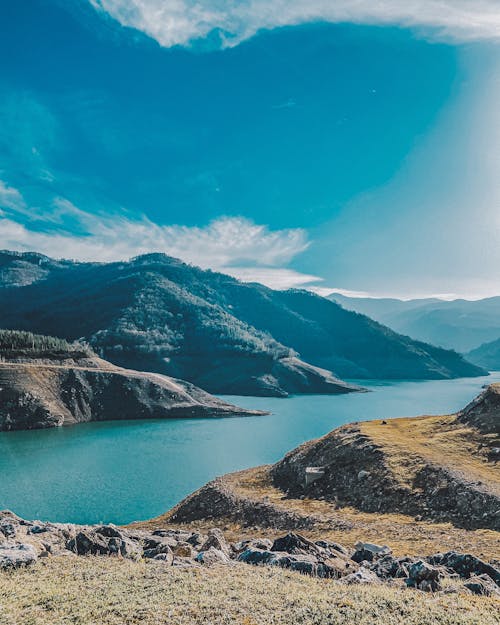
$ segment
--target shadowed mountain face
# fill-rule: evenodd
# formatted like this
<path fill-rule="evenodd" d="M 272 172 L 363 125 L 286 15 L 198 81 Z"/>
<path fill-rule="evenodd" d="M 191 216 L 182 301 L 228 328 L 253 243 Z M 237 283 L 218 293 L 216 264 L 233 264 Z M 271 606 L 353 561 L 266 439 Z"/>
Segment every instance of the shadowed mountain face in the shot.
<path fill-rule="evenodd" d="M 500 337 L 500 296 L 474 301 L 461 300 L 447 301 L 432 298 L 406 301 L 387 298 L 351 298 L 335 293 L 328 297 L 348 310 L 365 314 L 397 331 L 416 339 L 465 353 L 470 351 L 484 343 L 492 341 Z M 483 366 L 490 366 L 485 362 L 474 359 Z"/>
<path fill-rule="evenodd" d="M 305 291 L 274 291 L 259 284 L 244 284 L 226 275 L 202 270 L 161 254 L 146 255 L 130 261 L 104 264 L 60 262 L 38 255 L 3 252 L 0 256 L 2 284 L 0 288 L 0 325 L 7 328 L 24 329 L 71 339 L 84 338 L 104 357 L 119 365 L 163 373 L 188 380 L 212 392 L 241 394 L 284 395 L 291 392 L 335 393 L 355 390 L 333 376 L 360 378 L 438 379 L 485 374 L 483 370 L 467 362 L 458 354 L 411 340 L 361 315 L 353 313 L 330 301 Z"/>

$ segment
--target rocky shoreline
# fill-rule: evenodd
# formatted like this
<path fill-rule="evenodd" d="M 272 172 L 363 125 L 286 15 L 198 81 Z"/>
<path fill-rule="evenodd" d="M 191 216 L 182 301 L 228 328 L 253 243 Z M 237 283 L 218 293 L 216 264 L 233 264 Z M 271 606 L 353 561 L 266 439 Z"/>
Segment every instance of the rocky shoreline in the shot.
<path fill-rule="evenodd" d="M 439 553 L 421 557 L 396 557 L 388 546 L 359 542 L 352 551 L 337 543 L 326 540 L 311 540 L 299 534 L 290 532 L 273 540 L 265 536 L 257 536 L 229 543 L 220 529 L 213 528 L 204 533 L 189 530 L 160 528 L 148 530 L 118 527 L 110 524 L 93 526 L 27 521 L 8 511 L 2 511 L 0 515 L 0 570 L 6 571 L 33 565 L 38 559 L 68 557 L 98 556 L 161 562 L 165 567 L 188 568 L 197 567 L 230 566 L 240 563 L 256 566 L 277 567 L 310 576 L 328 579 L 340 584 L 386 584 L 431 592 L 462 592 L 500 598 L 500 560 L 486 561 L 471 554 L 454 552 Z"/>

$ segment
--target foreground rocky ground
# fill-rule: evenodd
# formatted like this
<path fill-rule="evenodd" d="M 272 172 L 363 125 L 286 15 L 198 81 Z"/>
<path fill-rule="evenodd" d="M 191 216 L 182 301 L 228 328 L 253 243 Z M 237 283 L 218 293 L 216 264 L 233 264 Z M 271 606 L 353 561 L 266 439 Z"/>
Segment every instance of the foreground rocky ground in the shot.
<path fill-rule="evenodd" d="M 453 551 L 422 556 L 396 556 L 388 546 L 362 542 L 356 544 L 354 550 L 326 539 L 312 540 L 292 531 L 273 539 L 260 535 L 229 543 L 220 529 L 211 527 L 206 534 L 183 529 L 165 528 L 150 529 L 120 528 L 113 525 L 85 526 L 25 521 L 9 511 L 0 514 L 0 571 L 10 571 L 34 565 L 37 561 L 88 556 L 110 557 L 137 561 L 154 560 L 167 568 L 204 569 L 216 566 L 230 567 L 237 563 L 262 567 L 281 568 L 314 577 L 333 580 L 342 585 L 377 584 L 383 583 L 393 587 L 410 588 L 428 592 L 471 593 L 500 599 L 500 560 L 487 561 L 471 554 Z"/>
<path fill-rule="evenodd" d="M 427 593 L 381 584 L 347 586 L 330 580 L 309 577 L 275 567 L 253 567 L 237 563 L 233 566 L 187 568 L 166 567 L 164 563 L 152 560 L 133 561 L 126 559 L 94 557 L 70 557 L 43 559 L 33 566 L 0 574 L 0 625 L 301 625 L 497 625 L 500 621 L 500 604 L 496 599 L 467 594 Z"/>

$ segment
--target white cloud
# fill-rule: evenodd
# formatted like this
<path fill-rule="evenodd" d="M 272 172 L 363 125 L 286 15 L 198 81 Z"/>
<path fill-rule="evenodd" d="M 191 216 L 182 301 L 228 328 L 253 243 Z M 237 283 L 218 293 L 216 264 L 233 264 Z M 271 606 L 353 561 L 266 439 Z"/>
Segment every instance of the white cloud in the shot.
<path fill-rule="evenodd" d="M 265 285 L 271 288 L 281 290 L 292 288 L 306 288 L 315 291 L 318 287 L 309 287 L 310 283 L 321 282 L 322 278 L 312 275 L 301 273 L 287 268 L 263 267 L 256 266 L 250 267 L 231 267 L 224 267 L 224 272 L 244 282 L 257 282 Z M 332 289 L 328 289 L 330 293 Z"/>
<path fill-rule="evenodd" d="M 422 28 L 431 31 L 433 35 L 461 40 L 500 40 L 500 3 L 496 0 L 242 0 L 236 2 L 232 0 L 88 0 L 94 7 L 108 13 L 122 24 L 142 31 L 159 42 L 162 46 L 185 45 L 194 40 L 205 37 L 215 29 L 220 29 L 223 47 L 234 45 L 252 36 L 259 30 L 316 21 L 395 25 Z"/>
<path fill-rule="evenodd" d="M 23 211 L 27 208 L 24 200 L 20 192 L 16 189 L 7 185 L 7 184 L 0 179 L 0 209 L 14 210 L 19 211 Z"/>
<path fill-rule="evenodd" d="M 199 266 L 223 271 L 247 281 L 259 281 L 279 289 L 307 284 L 320 279 L 282 268 L 310 245 L 303 229 L 271 230 L 265 226 L 256 224 L 244 218 L 220 218 L 203 227 L 190 227 L 179 225 L 160 226 L 144 217 L 135 219 L 117 214 L 92 214 L 82 210 L 64 198 L 55 198 L 51 205 L 42 209 L 29 208 L 20 192 L 0 181 L 0 205 L 6 209 L 0 216 L 0 248 L 24 251 L 37 251 L 53 257 L 92 261 L 114 261 L 152 252 L 162 252 Z M 30 223 L 36 223 L 36 230 L 25 224 L 28 215 Z"/>

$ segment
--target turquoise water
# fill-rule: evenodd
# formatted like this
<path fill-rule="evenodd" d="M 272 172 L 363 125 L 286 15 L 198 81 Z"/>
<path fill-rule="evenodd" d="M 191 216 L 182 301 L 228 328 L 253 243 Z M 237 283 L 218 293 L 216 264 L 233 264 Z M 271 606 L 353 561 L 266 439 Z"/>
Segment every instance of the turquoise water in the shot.
<path fill-rule="evenodd" d="M 284 399 L 234 397 L 226 398 L 242 406 L 272 411 L 270 416 L 222 419 L 108 422 L 79 425 L 69 428 L 23 432 L 0 433 L 0 509 L 7 508 L 26 518 L 49 519 L 53 521 L 87 523 L 108 522 L 123 523 L 152 517 L 164 512 L 186 495 L 216 476 L 228 472 L 278 460 L 286 452 L 306 440 L 320 436 L 346 422 L 373 418 L 450 413 L 460 409 L 479 392 L 483 384 L 500 380 L 500 372 L 486 378 L 417 382 L 370 382 L 371 393 L 336 396 L 301 396 Z"/>

